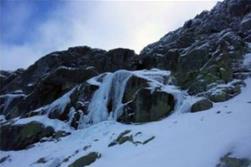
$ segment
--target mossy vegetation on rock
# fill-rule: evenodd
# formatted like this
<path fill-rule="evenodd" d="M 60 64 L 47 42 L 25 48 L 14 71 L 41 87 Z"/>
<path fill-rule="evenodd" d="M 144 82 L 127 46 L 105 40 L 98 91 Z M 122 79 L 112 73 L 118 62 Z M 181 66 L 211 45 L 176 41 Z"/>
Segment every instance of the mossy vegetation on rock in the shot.
<path fill-rule="evenodd" d="M 37 142 L 44 137 L 48 137 L 53 135 L 54 131 L 55 130 L 51 127 L 46 127 L 42 124 L 34 121 L 27 124 L 21 125 L 7 125 L 9 124 L 0 127 L 0 138 L 1 140 L 0 145 L 0 149 L 3 150 L 19 150 L 27 148 L 30 145 Z"/>
<path fill-rule="evenodd" d="M 95 152 L 90 152 L 90 153 L 84 156 L 83 156 L 75 161 L 71 164 L 70 163 L 69 167 L 84 167 L 89 165 L 93 163 L 102 156 L 100 155 L 102 154 Z"/>

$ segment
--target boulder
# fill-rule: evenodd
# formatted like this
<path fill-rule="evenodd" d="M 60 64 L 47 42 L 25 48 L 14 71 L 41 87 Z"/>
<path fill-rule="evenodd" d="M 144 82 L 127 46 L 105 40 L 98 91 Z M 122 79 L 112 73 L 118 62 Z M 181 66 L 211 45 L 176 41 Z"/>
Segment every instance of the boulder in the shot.
<path fill-rule="evenodd" d="M 75 161 L 71 164 L 70 163 L 69 167 L 83 167 L 88 166 L 93 163 L 102 156 L 100 155 L 102 154 L 95 152 L 91 152 L 86 155 L 81 157 Z"/>
<path fill-rule="evenodd" d="M 235 84 L 237 85 L 225 86 L 227 87 L 221 87 L 214 89 L 208 93 L 207 92 L 207 96 L 211 101 L 216 102 L 222 102 L 230 99 L 236 96 L 236 95 L 240 94 L 241 90 L 241 88 L 239 84 Z"/>
<path fill-rule="evenodd" d="M 143 88 L 147 87 L 148 86 L 148 82 L 147 80 L 133 75 L 133 76 L 130 77 L 127 82 L 126 85 L 123 97 L 123 101 L 121 102 L 125 103 L 129 101 L 130 101 L 135 98 L 136 93 Z"/>
<path fill-rule="evenodd" d="M 134 99 L 127 104 L 124 108 L 123 114 L 119 117 L 118 121 L 125 123 L 141 123 L 155 121 L 159 120 L 166 117 L 173 111 L 175 102 L 173 95 L 172 95 L 168 93 L 157 90 L 153 91 L 147 88 L 143 88 L 134 93 Z"/>
<path fill-rule="evenodd" d="M 213 107 L 213 104 L 210 100 L 206 99 L 202 99 L 198 101 L 193 104 L 191 108 L 191 112 L 196 112 L 200 111 L 207 110 Z"/>
<path fill-rule="evenodd" d="M 42 124 L 34 121 L 29 123 L 20 125 L 15 125 L 7 124 L 0 127 L 0 138 L 1 140 L 0 145 L 0 149 L 3 150 L 21 150 L 27 148 L 28 146 L 37 142 L 42 138 L 52 136 L 55 130 L 51 127 L 46 127 Z"/>

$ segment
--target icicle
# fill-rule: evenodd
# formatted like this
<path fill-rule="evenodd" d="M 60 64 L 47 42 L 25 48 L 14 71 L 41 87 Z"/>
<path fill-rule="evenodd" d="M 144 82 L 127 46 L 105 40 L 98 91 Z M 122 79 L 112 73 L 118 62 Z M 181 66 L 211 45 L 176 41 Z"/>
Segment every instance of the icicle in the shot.
<path fill-rule="evenodd" d="M 118 71 L 114 74 L 112 86 L 111 92 L 112 92 L 111 96 L 112 106 L 112 111 L 110 115 L 110 118 L 114 120 L 117 120 L 118 117 L 121 116 L 123 108 L 123 104 L 122 102 L 125 89 L 126 85 L 126 84 L 128 80 L 132 74 L 131 72 L 125 70 L 121 70 L 119 71 Z"/>
<path fill-rule="evenodd" d="M 85 123 L 90 124 L 92 124 L 97 123 L 102 121 L 107 120 L 108 116 L 107 105 L 107 103 L 109 99 L 109 95 L 112 83 L 112 79 L 114 74 L 108 73 L 104 78 L 102 83 L 99 88 L 94 94 L 92 98 L 91 102 L 88 107 L 88 114 L 85 119 Z"/>
<path fill-rule="evenodd" d="M 113 73 L 108 73 L 103 77 L 103 81 L 102 82 L 99 86 L 99 88 L 94 94 L 88 107 L 88 115 L 82 115 L 80 119 L 80 123 L 79 128 L 83 128 L 89 125 L 97 123 L 106 120 L 110 119 L 114 120 L 118 119 L 116 118 L 121 115 L 123 107 L 122 100 L 126 84 L 127 81 L 132 74 L 128 71 L 124 70 L 120 70 L 116 72 L 112 74 Z M 111 103 L 111 108 L 108 107 L 109 103 Z M 90 81 L 94 82 L 94 79 Z M 98 79 L 99 77 L 95 78 Z"/>

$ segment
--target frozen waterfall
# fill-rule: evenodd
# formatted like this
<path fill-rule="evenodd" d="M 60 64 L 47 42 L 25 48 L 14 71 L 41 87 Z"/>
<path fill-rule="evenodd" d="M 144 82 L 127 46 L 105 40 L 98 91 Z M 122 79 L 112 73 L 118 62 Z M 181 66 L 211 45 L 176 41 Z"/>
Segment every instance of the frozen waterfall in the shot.
<path fill-rule="evenodd" d="M 89 124 L 93 124 L 110 119 L 115 120 L 119 117 L 122 111 L 122 100 L 125 88 L 127 81 L 130 77 L 132 75 L 131 72 L 124 70 L 120 70 L 114 73 L 106 73 L 105 76 L 102 75 L 95 78 L 94 77 L 95 81 L 92 80 L 91 82 L 98 83 L 101 78 L 102 82 L 99 84 L 99 89 L 95 92 L 90 103 L 88 107 L 88 115 L 82 115 L 80 119 L 79 129 L 80 128 L 82 128 L 89 125 Z M 110 109 L 109 106 L 113 106 Z"/>
<path fill-rule="evenodd" d="M 126 105 L 122 103 L 124 93 L 128 79 L 133 75 L 140 78 L 144 79 L 148 82 L 149 88 L 153 90 L 159 87 L 163 91 L 165 91 L 174 95 L 176 102 L 175 109 L 180 109 L 185 106 L 187 109 L 187 105 L 185 101 L 186 94 L 180 90 L 176 86 L 168 85 L 168 79 L 170 75 L 169 71 L 160 70 L 156 69 L 150 70 L 130 71 L 124 70 L 120 70 L 113 73 L 105 73 L 86 81 L 90 84 L 95 85 L 99 87 L 95 92 L 88 107 L 88 114 L 86 115 L 82 114 L 79 121 L 79 128 L 84 128 L 97 123 L 107 120 L 116 120 L 122 115 L 123 111 L 123 106 Z"/>

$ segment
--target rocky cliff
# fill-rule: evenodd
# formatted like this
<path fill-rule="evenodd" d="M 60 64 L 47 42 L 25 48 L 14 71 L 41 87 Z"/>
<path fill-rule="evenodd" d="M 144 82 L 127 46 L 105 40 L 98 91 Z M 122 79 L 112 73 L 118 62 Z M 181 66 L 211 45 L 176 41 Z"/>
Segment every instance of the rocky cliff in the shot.
<path fill-rule="evenodd" d="M 137 55 L 133 50 L 120 48 L 107 51 L 86 46 L 73 47 L 65 51 L 59 51 L 51 53 L 43 57 L 26 69 L 19 69 L 13 72 L 5 71 L 0 71 L 0 114 L 5 116 L 1 123 L 1 137 L 0 150 L 19 150 L 24 149 L 46 137 L 51 137 L 51 140 L 70 135 L 63 131 L 58 131 L 35 121 L 22 125 L 14 123 L 20 118 L 24 119 L 39 116 L 43 116 L 62 121 L 75 129 L 84 129 L 102 121 L 113 120 L 128 124 L 138 124 L 160 120 L 174 113 L 195 112 L 210 109 L 214 103 L 226 101 L 241 93 L 241 87 L 246 84 L 242 81 L 251 75 L 250 64 L 243 63 L 246 53 L 250 53 L 251 31 L 251 0 L 226 0 L 218 3 L 211 11 L 205 11 L 188 21 L 180 28 L 167 34 L 158 41 L 147 46 Z M 187 97 L 191 97 L 195 100 L 187 102 Z M 133 141 L 128 135 L 126 140 Z M 10 136 L 15 139 L 7 140 Z"/>

